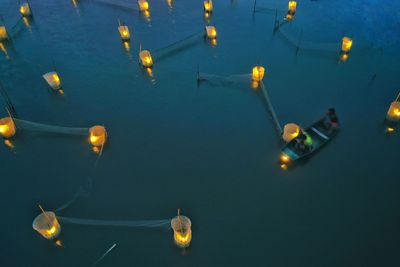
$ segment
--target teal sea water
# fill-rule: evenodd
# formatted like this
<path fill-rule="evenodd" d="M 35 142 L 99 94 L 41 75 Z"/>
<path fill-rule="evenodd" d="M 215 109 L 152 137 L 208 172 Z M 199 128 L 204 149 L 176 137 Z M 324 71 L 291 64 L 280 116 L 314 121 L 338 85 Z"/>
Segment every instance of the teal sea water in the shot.
<path fill-rule="evenodd" d="M 316 44 L 340 42 L 343 35 L 351 36 L 355 42 L 347 62 L 338 64 L 337 53 L 298 50 L 278 32 L 274 33 L 274 12 L 253 12 L 253 1 L 215 1 L 211 23 L 217 25 L 218 39 L 215 47 L 200 39 L 196 45 L 188 47 L 155 63 L 152 78 L 139 67 L 138 60 L 139 45 L 151 51 L 163 47 L 203 30 L 205 24 L 201 1 L 175 0 L 171 9 L 164 0 L 150 0 L 151 16 L 146 18 L 137 13 L 135 1 L 110 1 L 81 0 L 75 8 L 70 0 L 30 0 L 34 16 L 27 27 L 20 19 L 17 0 L 2 0 L 0 4 L 0 12 L 6 25 L 12 28 L 13 41 L 5 44 L 6 54 L 0 50 L 0 79 L 21 119 L 53 125 L 83 127 L 104 124 L 108 130 L 109 141 L 94 170 L 96 158 L 85 137 L 20 131 L 13 141 L 15 148 L 11 151 L 4 145 L 0 146 L 1 209 L 0 232 L 0 266 L 91 266 L 114 242 L 118 246 L 100 262 L 99 266 L 398 266 L 400 181 L 398 171 L 400 128 L 390 135 L 386 134 L 383 122 L 389 105 L 399 91 L 400 3 L 395 1 L 299 1 L 295 20 L 283 26 L 285 32 L 297 38 L 302 31 L 302 40 Z M 295 122 L 305 127 L 321 117 L 328 107 L 335 106 L 342 122 L 342 131 L 331 143 L 305 163 L 289 171 L 280 170 L 278 160 L 281 145 L 262 93 L 244 85 L 218 86 L 196 82 L 196 71 L 222 75 L 249 73 L 256 63 L 267 67 L 264 81 L 281 124 Z M 39 214 L 38 203 L 51 211 L 67 202 L 86 181 L 89 175 L 93 180 L 91 194 L 76 200 L 61 216 L 103 220 L 160 220 L 174 217 L 178 208 L 192 220 L 193 239 L 190 248 L 183 251 L 174 246 L 172 230 L 166 228 L 124 228 L 64 224 L 60 238 L 64 246 L 60 248 L 45 240 L 31 228 L 32 220 Z M 54 63 L 61 78 L 65 95 L 50 93 L 41 75 L 53 69 Z M 130 51 L 123 46 L 117 31 L 118 17 L 131 28 Z M 258 1 L 257 6 L 287 10 L 287 1 Z"/>

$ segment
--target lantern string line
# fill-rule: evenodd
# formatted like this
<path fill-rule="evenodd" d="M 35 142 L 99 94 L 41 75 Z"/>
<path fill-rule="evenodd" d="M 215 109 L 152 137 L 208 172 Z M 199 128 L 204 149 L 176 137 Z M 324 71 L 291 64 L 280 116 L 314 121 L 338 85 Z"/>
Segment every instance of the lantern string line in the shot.
<path fill-rule="evenodd" d="M 187 49 L 198 44 L 198 42 L 204 35 L 203 31 L 201 31 L 193 34 L 181 40 L 175 42 L 165 47 L 154 50 L 152 54 L 155 61 L 160 61 Z"/>
<path fill-rule="evenodd" d="M 139 12 L 139 9 L 129 3 L 113 0 L 114 1 L 100 0 L 92 0 L 92 2 L 102 5 L 108 6 L 116 8 L 121 8 L 119 9 L 127 11 L 129 12 L 134 11 Z"/>
<path fill-rule="evenodd" d="M 198 79 L 201 83 L 201 81 L 206 81 L 212 85 L 220 86 L 237 84 L 238 83 L 246 83 L 250 85 L 251 81 L 252 81 L 251 74 L 240 74 L 227 76 L 223 76 L 211 74 L 203 73 L 198 73 Z"/>
<path fill-rule="evenodd" d="M 89 131 L 89 128 L 83 128 L 65 127 L 50 125 L 43 124 L 24 120 L 18 119 L 14 119 L 17 128 L 22 130 L 37 131 L 52 133 L 56 133 L 72 135 L 87 135 Z"/>
<path fill-rule="evenodd" d="M 273 120 L 275 124 L 276 130 L 277 130 L 279 135 L 281 135 L 283 132 L 282 127 L 278 119 L 275 111 L 271 102 L 267 91 L 263 82 L 261 80 L 260 86 L 261 88 L 266 101 Z"/>
<path fill-rule="evenodd" d="M 309 41 L 304 41 L 299 38 L 297 38 L 284 31 L 281 27 L 278 27 L 277 30 L 281 35 L 284 38 L 290 43 L 295 46 L 299 49 L 306 50 L 322 51 L 331 52 L 339 52 L 340 50 L 340 42 L 325 43 L 321 43 Z"/>
<path fill-rule="evenodd" d="M 96 220 L 76 218 L 67 217 L 63 217 L 57 216 L 57 220 L 58 219 L 65 224 L 85 225 L 88 226 L 99 226 L 122 227 L 136 227 L 151 228 L 164 227 L 170 224 L 171 219 L 153 220 L 138 220 L 134 221 L 112 220 Z"/>

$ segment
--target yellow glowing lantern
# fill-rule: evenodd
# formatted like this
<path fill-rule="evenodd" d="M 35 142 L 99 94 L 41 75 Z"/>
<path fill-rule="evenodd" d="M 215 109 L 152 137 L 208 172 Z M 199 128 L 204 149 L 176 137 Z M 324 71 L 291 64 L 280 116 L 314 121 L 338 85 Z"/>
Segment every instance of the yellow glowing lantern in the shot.
<path fill-rule="evenodd" d="M 139 8 L 139 10 L 142 12 L 149 11 L 149 4 L 147 0 L 139 0 L 137 1 Z"/>
<path fill-rule="evenodd" d="M 61 82 L 59 76 L 56 72 L 52 71 L 54 72 L 50 72 L 43 75 L 43 77 L 45 80 L 53 90 L 60 90 L 61 88 Z"/>
<path fill-rule="evenodd" d="M 342 40 L 342 49 L 341 47 L 342 52 L 348 53 L 351 50 L 353 42 L 351 38 L 347 37 L 343 37 Z"/>
<path fill-rule="evenodd" d="M 107 132 L 104 126 L 101 126 L 97 125 L 92 127 L 89 129 L 89 139 L 90 143 L 94 146 L 102 146 L 106 143 L 107 139 Z"/>
<path fill-rule="evenodd" d="M 295 1 L 289 1 L 288 4 L 288 14 L 294 15 L 296 11 L 297 6 L 297 2 Z"/>
<path fill-rule="evenodd" d="M 20 7 L 20 12 L 22 15 L 22 16 L 26 17 L 31 16 L 31 11 L 29 3 L 23 3 Z"/>
<path fill-rule="evenodd" d="M 173 0 L 166 0 L 168 6 L 171 7 L 173 6 Z"/>
<path fill-rule="evenodd" d="M 4 41 L 4 40 L 8 39 L 8 34 L 5 26 L 0 26 L 0 41 Z"/>
<path fill-rule="evenodd" d="M 121 24 L 118 28 L 118 30 L 120 34 L 121 38 L 123 41 L 127 41 L 130 40 L 130 34 L 128 26 L 122 25 Z"/>
<path fill-rule="evenodd" d="M 207 26 L 205 27 L 206 29 L 206 33 L 208 38 L 211 39 L 215 39 L 217 36 L 217 31 L 215 26 Z"/>
<path fill-rule="evenodd" d="M 264 77 L 265 72 L 265 68 L 261 66 L 255 66 L 254 68 L 253 66 L 252 73 L 252 80 L 254 81 L 261 82 Z"/>
<path fill-rule="evenodd" d="M 49 240 L 51 240 L 55 238 L 59 235 L 61 231 L 61 227 L 54 212 L 44 211 L 42 213 L 35 218 L 32 225 L 33 229 L 40 233 L 43 237 Z"/>
<path fill-rule="evenodd" d="M 289 142 L 298 136 L 300 132 L 300 128 L 297 124 L 291 123 L 289 123 L 284 126 L 284 128 L 282 138 L 285 142 Z"/>
<path fill-rule="evenodd" d="M 9 138 L 15 135 L 16 133 L 16 127 L 14 122 L 10 115 L 9 117 L 7 117 L 0 119 L 0 135 L 4 137 L 5 138 Z"/>
<path fill-rule="evenodd" d="M 393 102 L 392 102 L 387 113 L 387 117 L 386 115 L 387 120 L 392 121 L 399 121 L 400 119 L 400 103 L 399 101 L 395 101 Z"/>
<path fill-rule="evenodd" d="M 287 155 L 283 153 L 282 153 L 280 157 L 281 162 L 286 163 L 290 162 L 290 157 Z"/>
<path fill-rule="evenodd" d="M 339 57 L 339 61 L 344 62 L 348 60 L 349 56 L 349 54 L 344 52 L 341 52 Z"/>
<path fill-rule="evenodd" d="M 180 211 L 178 209 L 178 216 L 174 217 L 171 221 L 171 228 L 173 229 L 174 233 L 174 241 L 176 245 L 182 248 L 185 248 L 189 246 L 191 242 L 192 236 L 191 225 L 191 221 L 188 217 L 180 215 Z"/>
<path fill-rule="evenodd" d="M 152 67 L 153 63 L 153 61 L 150 52 L 147 50 L 142 50 L 141 52 L 140 50 L 139 57 L 140 61 L 143 66 L 148 68 Z"/>
<path fill-rule="evenodd" d="M 213 10 L 213 4 L 212 0 L 205 0 L 204 3 L 204 11 L 207 13 L 211 13 Z"/>

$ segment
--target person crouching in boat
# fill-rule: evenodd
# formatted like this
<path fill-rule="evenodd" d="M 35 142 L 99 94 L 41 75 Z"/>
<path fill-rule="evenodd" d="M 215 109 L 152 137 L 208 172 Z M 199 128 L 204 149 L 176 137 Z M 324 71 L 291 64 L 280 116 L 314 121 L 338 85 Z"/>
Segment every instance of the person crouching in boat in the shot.
<path fill-rule="evenodd" d="M 311 137 L 306 134 L 303 130 L 300 130 L 300 132 L 297 138 L 296 139 L 296 144 L 295 146 L 298 151 L 302 154 L 307 153 L 312 150 L 312 141 Z"/>
<path fill-rule="evenodd" d="M 338 117 L 334 108 L 329 108 L 324 119 L 324 125 L 325 127 L 328 131 L 330 133 L 337 129 L 339 126 L 339 122 Z"/>

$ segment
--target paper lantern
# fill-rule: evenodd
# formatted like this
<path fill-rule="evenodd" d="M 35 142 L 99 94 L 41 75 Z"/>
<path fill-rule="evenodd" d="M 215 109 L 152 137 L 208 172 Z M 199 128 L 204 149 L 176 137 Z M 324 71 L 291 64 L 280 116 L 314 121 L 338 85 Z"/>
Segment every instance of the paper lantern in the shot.
<path fill-rule="evenodd" d="M 121 38 L 123 41 L 127 41 L 130 40 L 130 34 L 128 26 L 122 25 L 121 24 L 118 28 L 118 30 L 120 34 Z"/>
<path fill-rule="evenodd" d="M 23 3 L 20 7 L 20 12 L 22 15 L 22 16 L 26 17 L 31 16 L 31 11 L 29 3 Z"/>
<path fill-rule="evenodd" d="M 107 139 L 107 132 L 105 128 L 105 127 L 97 125 L 92 127 L 89 130 L 89 140 L 92 145 L 95 146 L 99 147 L 104 145 L 106 143 Z"/>
<path fill-rule="evenodd" d="M 1 135 L 5 138 L 9 138 L 15 135 L 16 133 L 16 127 L 14 122 L 12 118 L 10 117 L 11 116 L 7 117 L 0 119 L 0 135 Z"/>
<path fill-rule="evenodd" d="M 49 85 L 53 90 L 60 90 L 61 88 L 61 82 L 59 76 L 56 72 L 52 71 L 54 72 L 50 72 L 43 75 L 43 77 Z"/>
<path fill-rule="evenodd" d="M 166 0 L 168 6 L 171 7 L 173 6 L 173 0 Z"/>
<path fill-rule="evenodd" d="M 300 132 L 300 128 L 297 124 L 291 123 L 289 123 L 284 126 L 284 128 L 282 138 L 285 142 L 289 142 L 298 136 Z"/>
<path fill-rule="evenodd" d="M 177 246 L 183 248 L 185 248 L 189 246 L 191 242 L 192 236 L 191 226 L 191 222 L 189 218 L 185 216 L 181 216 L 178 212 L 178 216 L 174 217 L 171 221 L 171 228 L 173 229 L 174 233 L 174 241 Z"/>
<path fill-rule="evenodd" d="M 217 31 L 215 26 L 207 26 L 205 27 L 206 29 L 206 33 L 208 38 L 211 39 L 215 39 L 217 36 Z"/>
<path fill-rule="evenodd" d="M 291 159 L 290 158 L 289 156 L 284 153 L 282 153 L 280 157 L 280 162 L 281 160 L 282 164 L 287 165 L 287 163 L 289 163 Z"/>
<path fill-rule="evenodd" d="M 296 11 L 297 6 L 297 2 L 295 1 L 289 1 L 288 4 L 288 14 L 294 15 Z"/>
<path fill-rule="evenodd" d="M 342 40 L 342 47 L 341 51 L 346 53 L 350 52 L 351 48 L 352 48 L 352 44 L 353 42 L 351 38 L 347 37 L 343 37 Z"/>
<path fill-rule="evenodd" d="M 34 220 L 32 225 L 33 229 L 40 233 L 43 237 L 49 240 L 51 240 L 55 238 L 59 235 L 61 231 L 61 227 L 58 221 L 54 212 L 44 211 L 44 212 L 37 216 Z"/>
<path fill-rule="evenodd" d="M 213 10 L 213 4 L 212 0 L 205 0 L 204 3 L 204 11 L 207 13 L 211 13 Z"/>
<path fill-rule="evenodd" d="M 260 66 L 255 66 L 254 68 L 253 66 L 252 73 L 252 77 L 253 81 L 261 82 L 264 77 L 265 71 L 264 67 Z"/>
<path fill-rule="evenodd" d="M 139 0 L 137 1 L 139 8 L 139 10 L 142 12 L 149 11 L 149 4 L 147 0 Z"/>
<path fill-rule="evenodd" d="M 387 117 L 386 115 L 387 120 L 392 121 L 399 121 L 400 119 L 400 103 L 399 101 L 395 101 L 393 102 L 392 102 L 387 113 Z"/>
<path fill-rule="evenodd" d="M 150 52 L 147 50 L 142 50 L 141 52 L 140 50 L 139 57 L 140 61 L 143 66 L 148 68 L 152 67 L 153 63 L 153 61 Z"/>
<path fill-rule="evenodd" d="M 0 26 L 0 41 L 4 41 L 4 40 L 8 39 L 8 34 L 5 26 Z"/>

